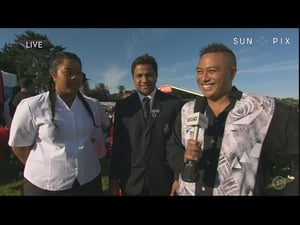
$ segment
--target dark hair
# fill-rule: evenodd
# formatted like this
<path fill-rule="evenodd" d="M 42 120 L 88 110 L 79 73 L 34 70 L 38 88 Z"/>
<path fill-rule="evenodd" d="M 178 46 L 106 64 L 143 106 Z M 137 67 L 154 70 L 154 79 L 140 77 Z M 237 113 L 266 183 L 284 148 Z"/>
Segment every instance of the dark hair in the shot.
<path fill-rule="evenodd" d="M 85 73 L 83 71 L 82 74 L 82 82 L 85 82 L 86 81 L 91 79 L 88 79 Z"/>
<path fill-rule="evenodd" d="M 81 61 L 79 57 L 76 54 L 68 52 L 56 52 L 52 57 L 49 62 L 49 71 L 50 75 L 49 80 L 49 94 L 50 100 L 51 116 L 51 120 L 53 124 L 55 120 L 55 85 L 53 80 L 51 74 L 56 72 L 57 70 L 58 65 L 62 64 L 65 59 L 70 59 L 77 60 L 80 64 L 81 67 Z M 91 109 L 89 105 L 86 101 L 85 99 L 80 92 L 78 90 L 77 95 L 83 104 L 88 113 L 92 119 L 95 127 L 98 127 L 95 122 L 94 116 Z"/>
<path fill-rule="evenodd" d="M 143 54 L 145 55 L 138 56 L 133 62 L 131 67 L 131 71 L 132 75 L 134 74 L 134 70 L 137 65 L 141 65 L 148 64 L 152 66 L 156 74 L 157 77 L 158 75 L 158 66 L 156 61 L 155 58 L 147 54 Z"/>
<path fill-rule="evenodd" d="M 12 94 L 10 99 L 8 103 L 9 111 L 9 115 L 12 117 L 14 113 L 15 109 L 14 104 L 13 106 L 13 101 L 14 97 L 18 94 L 21 89 L 22 88 L 18 85 L 16 86 L 14 86 L 12 90 Z"/>
<path fill-rule="evenodd" d="M 30 87 L 33 83 L 33 80 L 31 78 L 27 77 L 23 78 L 19 81 L 19 86 L 22 88 L 26 88 Z"/>
<path fill-rule="evenodd" d="M 70 52 L 66 52 L 60 51 L 61 52 L 56 52 L 51 58 L 49 62 L 49 70 L 50 74 L 54 72 L 56 72 L 57 68 L 58 65 L 62 64 L 65 59 L 72 59 L 76 60 L 80 63 L 80 67 L 82 65 L 81 62 L 80 58 L 75 54 Z"/>
<path fill-rule="evenodd" d="M 221 43 L 213 43 L 206 46 L 200 50 L 200 57 L 208 53 L 218 53 L 216 52 L 226 53 L 230 55 L 234 66 L 236 66 L 236 57 L 233 51 L 230 49 L 225 45 Z"/>

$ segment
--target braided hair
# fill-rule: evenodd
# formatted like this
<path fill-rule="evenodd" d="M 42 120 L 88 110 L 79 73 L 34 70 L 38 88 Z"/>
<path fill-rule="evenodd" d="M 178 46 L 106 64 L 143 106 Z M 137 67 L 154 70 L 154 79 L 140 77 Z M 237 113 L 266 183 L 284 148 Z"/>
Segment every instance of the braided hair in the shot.
<path fill-rule="evenodd" d="M 54 125 L 55 123 L 55 105 L 56 97 L 55 84 L 51 74 L 57 71 L 57 66 L 63 63 L 64 59 L 72 59 L 77 60 L 80 64 L 81 67 L 81 61 L 79 57 L 75 54 L 73 53 L 60 51 L 54 54 L 49 62 L 49 70 L 50 74 L 48 83 L 49 95 L 51 114 L 51 120 Z M 99 127 L 100 126 L 96 125 L 94 116 L 89 104 L 86 101 L 86 100 L 79 90 L 77 93 L 78 98 L 80 99 L 92 120 L 95 127 Z"/>

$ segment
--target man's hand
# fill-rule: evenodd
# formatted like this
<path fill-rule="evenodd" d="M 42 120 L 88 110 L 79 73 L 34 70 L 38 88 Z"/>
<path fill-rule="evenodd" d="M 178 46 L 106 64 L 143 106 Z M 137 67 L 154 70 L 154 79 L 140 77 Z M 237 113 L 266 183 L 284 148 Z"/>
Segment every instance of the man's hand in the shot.
<path fill-rule="evenodd" d="M 202 153 L 201 146 L 202 143 L 192 139 L 189 139 L 187 143 L 187 148 L 185 149 L 184 156 L 184 161 L 191 160 L 198 160 L 202 157 Z"/>
<path fill-rule="evenodd" d="M 171 191 L 170 196 L 176 196 L 177 195 L 177 191 L 179 187 L 179 183 L 178 180 L 174 180 L 174 182 L 173 182 Z"/>

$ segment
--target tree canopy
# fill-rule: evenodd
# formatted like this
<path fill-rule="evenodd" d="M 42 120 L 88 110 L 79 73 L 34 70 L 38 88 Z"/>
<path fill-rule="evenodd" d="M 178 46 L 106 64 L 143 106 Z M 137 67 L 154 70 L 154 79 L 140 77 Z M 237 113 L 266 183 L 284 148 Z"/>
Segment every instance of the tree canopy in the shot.
<path fill-rule="evenodd" d="M 0 69 L 17 75 L 17 80 L 20 80 L 21 78 L 28 77 L 32 78 L 35 82 L 35 87 L 37 92 L 46 91 L 49 77 L 48 68 L 48 61 L 51 56 L 58 51 L 62 51 L 66 49 L 60 45 L 53 45 L 46 35 L 41 35 L 28 30 L 23 34 L 17 35 L 13 43 L 6 43 L 0 52 Z"/>

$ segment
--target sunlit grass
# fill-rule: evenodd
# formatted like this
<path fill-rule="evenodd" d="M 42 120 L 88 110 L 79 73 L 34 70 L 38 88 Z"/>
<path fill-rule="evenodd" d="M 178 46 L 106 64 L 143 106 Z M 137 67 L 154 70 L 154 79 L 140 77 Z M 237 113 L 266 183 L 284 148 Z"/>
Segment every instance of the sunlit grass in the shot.
<path fill-rule="evenodd" d="M 20 196 L 21 194 L 21 187 L 23 183 L 23 179 L 19 179 L 15 177 L 17 177 L 17 172 L 13 165 L 5 164 L 1 164 L 0 167 L 0 196 Z M 105 196 L 108 190 L 108 174 L 110 159 L 109 157 L 108 157 L 101 160 L 102 170 L 102 187 L 104 194 Z"/>
<path fill-rule="evenodd" d="M 0 196 L 20 196 L 21 194 L 21 187 L 23 183 L 23 179 L 22 179 L 11 182 L 5 185 L 1 185 L 0 188 Z"/>

